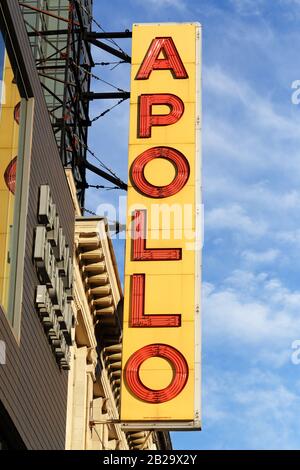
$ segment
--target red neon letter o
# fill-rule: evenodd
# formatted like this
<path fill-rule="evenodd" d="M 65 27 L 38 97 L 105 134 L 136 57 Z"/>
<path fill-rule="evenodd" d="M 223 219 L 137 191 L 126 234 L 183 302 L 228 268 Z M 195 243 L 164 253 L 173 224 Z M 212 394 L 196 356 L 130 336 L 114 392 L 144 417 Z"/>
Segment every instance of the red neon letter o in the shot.
<path fill-rule="evenodd" d="M 154 198 L 164 198 L 172 196 L 178 193 L 185 185 L 189 179 L 190 169 L 188 161 L 184 155 L 176 149 L 168 147 L 153 147 L 140 154 L 134 161 L 131 167 L 131 177 L 133 184 L 140 192 L 149 197 Z M 149 183 L 145 177 L 144 172 L 145 167 L 148 163 L 157 158 L 163 158 L 169 160 L 176 168 L 176 175 L 172 182 L 165 186 L 156 186 Z"/>
<path fill-rule="evenodd" d="M 187 383 L 189 370 L 186 360 L 180 352 L 171 346 L 163 344 L 152 344 L 144 347 L 135 352 L 129 359 L 125 367 L 125 376 L 127 384 L 130 389 L 137 397 L 146 402 L 151 403 L 163 403 L 173 399 L 181 393 Z M 174 371 L 174 375 L 172 381 L 166 388 L 159 390 L 154 390 L 147 387 L 141 381 L 139 374 L 140 367 L 144 361 L 153 357 L 160 357 L 166 359 L 172 364 Z"/>

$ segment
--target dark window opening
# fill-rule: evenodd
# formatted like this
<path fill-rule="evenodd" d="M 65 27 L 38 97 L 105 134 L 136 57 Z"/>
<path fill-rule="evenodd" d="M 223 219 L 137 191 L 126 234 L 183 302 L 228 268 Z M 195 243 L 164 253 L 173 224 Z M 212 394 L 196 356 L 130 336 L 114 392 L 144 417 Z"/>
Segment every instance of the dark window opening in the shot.
<path fill-rule="evenodd" d="M 14 424 L 6 410 L 0 400 L 0 450 L 26 450 L 26 447 L 19 434 Z"/>

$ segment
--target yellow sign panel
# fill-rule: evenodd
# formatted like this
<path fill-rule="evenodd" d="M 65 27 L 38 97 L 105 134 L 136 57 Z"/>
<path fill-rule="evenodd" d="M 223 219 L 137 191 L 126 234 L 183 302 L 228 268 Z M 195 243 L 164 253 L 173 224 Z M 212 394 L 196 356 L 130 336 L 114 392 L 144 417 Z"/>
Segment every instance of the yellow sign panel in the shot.
<path fill-rule="evenodd" d="M 20 95 L 14 79 L 13 71 L 7 54 L 3 47 L 2 39 L 0 36 L 0 133 L 0 205 L 1 209 L 0 226 L 0 305 L 4 308 L 6 313 L 8 309 L 10 283 L 11 261 L 11 246 L 15 204 L 15 195 L 17 163 L 17 158 L 19 138 Z"/>
<path fill-rule="evenodd" d="M 138 24 L 133 26 L 130 117 L 128 207 L 126 255 L 121 401 L 121 419 L 125 429 L 151 428 L 172 429 L 200 429 L 200 243 L 199 230 L 200 208 L 200 161 L 199 138 L 201 122 L 200 115 L 200 25 L 195 23 L 178 24 Z"/>

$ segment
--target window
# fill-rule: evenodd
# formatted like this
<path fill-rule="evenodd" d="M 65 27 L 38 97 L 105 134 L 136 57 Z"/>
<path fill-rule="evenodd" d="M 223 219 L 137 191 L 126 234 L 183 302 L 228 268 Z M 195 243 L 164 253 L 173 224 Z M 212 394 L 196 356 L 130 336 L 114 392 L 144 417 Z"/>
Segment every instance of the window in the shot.
<path fill-rule="evenodd" d="M 5 44 L 5 34 L 0 32 L 0 306 L 9 320 L 13 328 L 19 333 L 24 264 L 25 240 L 29 181 L 32 125 L 33 121 L 33 99 L 22 99 L 18 86 L 20 75 L 19 70 L 13 69 Z"/>
<path fill-rule="evenodd" d="M 3 437 L 2 438 L 0 433 L 0 435 L 0 450 L 8 450 L 8 445 L 4 438 Z"/>
<path fill-rule="evenodd" d="M 24 450 L 26 449 L 25 445 L 18 432 L 14 424 L 9 415 L 2 402 L 0 400 L 0 450 Z"/>

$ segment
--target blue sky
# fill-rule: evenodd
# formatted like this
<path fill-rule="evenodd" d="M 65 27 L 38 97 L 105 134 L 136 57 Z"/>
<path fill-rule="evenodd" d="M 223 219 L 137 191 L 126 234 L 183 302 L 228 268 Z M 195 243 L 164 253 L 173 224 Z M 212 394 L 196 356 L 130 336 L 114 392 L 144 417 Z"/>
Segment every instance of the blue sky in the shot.
<path fill-rule="evenodd" d="M 292 83 L 300 78 L 300 63 L 298 49 L 300 41 L 300 0 L 147 0 L 115 0 L 111 2 L 95 2 L 94 15 L 106 30 L 125 30 L 136 22 L 198 21 L 203 24 L 203 191 L 205 210 L 205 241 L 203 253 L 203 431 L 196 433 L 172 433 L 175 449 L 300 449 L 299 411 L 300 407 L 300 366 L 292 363 L 292 342 L 300 338 L 300 288 L 299 284 L 300 262 L 300 106 L 292 103 Z M 92 126 L 89 143 L 90 147 L 125 180 L 127 179 L 128 103 L 124 103 Z M 97 66 L 94 73 L 129 91 L 129 65 L 123 64 L 112 70 Z M 120 191 L 102 191 L 88 190 L 85 207 L 94 210 L 102 203 L 117 202 Z M 116 241 L 115 247 L 121 272 L 124 264 L 123 256 L 124 241 Z M 105 109 L 110 102 L 93 102 L 91 110 L 92 118 Z M 109 91 L 108 87 L 94 80 L 93 90 Z M 108 56 L 95 49 L 96 60 L 107 60 Z M 120 44 L 130 53 L 130 41 L 120 40 Z M 101 180 L 89 174 L 89 182 L 101 185 Z"/>

